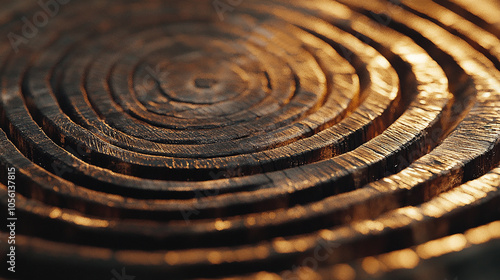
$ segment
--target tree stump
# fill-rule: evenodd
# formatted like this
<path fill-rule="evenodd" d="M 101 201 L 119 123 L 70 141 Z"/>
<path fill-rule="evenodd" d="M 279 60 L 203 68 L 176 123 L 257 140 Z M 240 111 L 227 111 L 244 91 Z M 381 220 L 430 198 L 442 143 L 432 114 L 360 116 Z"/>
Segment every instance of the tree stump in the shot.
<path fill-rule="evenodd" d="M 3 1 L 0 19 L 0 143 L 0 200 L 3 221 L 15 221 L 15 274 L 4 268 L 0 275 L 22 279 L 51 277 L 57 279 L 178 279 L 190 278 L 271 279 L 462 279 L 483 274 L 484 279 L 497 279 L 500 243 L 500 29 L 493 16 L 479 12 L 499 8 L 484 1 L 470 8 L 464 0 L 385 1 L 343 0 L 288 1 L 284 0 L 120 1 Z M 1 227 L 0 254 L 8 263 L 12 249 L 10 228 Z M 8 203 L 15 193 L 15 207 Z"/>

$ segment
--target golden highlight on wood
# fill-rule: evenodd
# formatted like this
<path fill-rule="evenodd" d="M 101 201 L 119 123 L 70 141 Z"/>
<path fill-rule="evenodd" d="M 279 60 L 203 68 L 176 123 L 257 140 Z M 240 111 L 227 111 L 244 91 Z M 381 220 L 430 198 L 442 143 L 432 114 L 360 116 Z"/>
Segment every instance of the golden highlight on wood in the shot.
<path fill-rule="evenodd" d="M 5 264 L 14 250 L 16 273 L 3 268 L 0 276 L 21 279 L 115 279 L 119 276 L 140 279 L 461 279 L 497 279 L 500 247 L 500 24 L 487 10 L 500 10 L 496 3 L 461 0 L 307 0 L 97 1 L 0 1 L 0 125 L 0 200 L 2 221 L 15 221 L 15 247 L 7 243 L 13 232 L 4 226 L 0 231 L 0 258 Z M 15 192 L 15 209 L 8 203 Z"/>

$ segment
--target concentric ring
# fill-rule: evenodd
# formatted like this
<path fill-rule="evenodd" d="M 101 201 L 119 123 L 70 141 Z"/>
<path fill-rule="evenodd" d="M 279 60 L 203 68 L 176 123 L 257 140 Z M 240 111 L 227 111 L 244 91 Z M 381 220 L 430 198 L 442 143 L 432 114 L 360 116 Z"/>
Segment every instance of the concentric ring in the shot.
<path fill-rule="evenodd" d="M 498 241 L 500 169 L 500 31 L 453 1 L 384 1 L 338 0 L 290 1 L 282 0 L 228 1 L 222 13 L 218 1 L 122 1 L 104 4 L 96 0 L 57 4 L 58 10 L 43 26 L 36 22 L 41 6 L 19 2 L 2 12 L 1 36 L 23 35 L 18 44 L 0 43 L 1 87 L 0 112 L 0 174 L 6 179 L 8 167 L 16 167 L 17 245 L 19 268 L 33 262 L 37 269 L 18 272 L 25 278 L 59 268 L 61 277 L 86 268 L 82 278 L 108 276 L 111 269 L 125 267 L 130 274 L 155 279 L 168 275 L 173 278 L 226 277 L 305 279 L 367 279 L 390 276 L 393 271 L 428 265 L 424 262 L 452 252 L 446 240 L 458 240 L 462 249 Z M 32 15 L 37 34 L 34 40 L 25 36 L 26 22 L 19 15 Z M 7 204 L 8 184 L 2 181 L 0 187 L 1 205 Z M 431 244 L 440 244 L 441 252 L 430 251 Z M 1 243 L 3 256 L 10 248 Z"/>

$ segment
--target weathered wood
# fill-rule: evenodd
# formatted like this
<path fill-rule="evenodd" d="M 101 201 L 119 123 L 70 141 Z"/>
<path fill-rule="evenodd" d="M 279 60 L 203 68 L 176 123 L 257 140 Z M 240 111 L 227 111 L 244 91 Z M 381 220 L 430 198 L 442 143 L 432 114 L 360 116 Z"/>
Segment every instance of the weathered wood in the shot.
<path fill-rule="evenodd" d="M 462 1 L 406 1 L 320 0 L 308 1 L 262 0 L 221 3 L 230 9 L 221 12 L 218 1 L 119 1 L 108 4 L 93 0 L 64 4 L 44 26 L 37 27 L 37 35 L 15 51 L 8 40 L 0 42 L 0 204 L 7 209 L 7 168 L 16 167 L 17 273 L 21 279 L 59 271 L 55 278 L 109 279 L 124 266 L 128 274 L 142 279 L 187 278 L 356 279 L 393 277 L 402 270 L 415 279 L 425 271 L 438 271 L 434 277 L 456 277 L 447 267 L 461 256 L 459 251 L 498 243 L 500 207 L 500 29 L 487 17 L 465 7 Z M 0 11 L 0 36 L 24 33 L 22 17 L 36 14 L 42 7 L 18 0 Z M 9 249 L 6 242 L 0 242 L 1 255 L 5 256 Z M 0 238 L 6 239 L 9 233 L 1 229 Z"/>

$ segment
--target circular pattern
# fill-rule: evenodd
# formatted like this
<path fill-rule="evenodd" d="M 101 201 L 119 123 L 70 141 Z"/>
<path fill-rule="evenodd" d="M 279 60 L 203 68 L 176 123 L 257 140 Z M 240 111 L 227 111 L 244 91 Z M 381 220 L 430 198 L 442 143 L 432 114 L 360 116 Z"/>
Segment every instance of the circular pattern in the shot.
<path fill-rule="evenodd" d="M 34 262 L 36 269 L 19 271 L 26 278 L 58 268 L 63 276 L 85 268 L 81 278 L 114 276 L 109 271 L 125 268 L 129 274 L 154 279 L 167 275 L 172 278 L 227 277 L 306 279 L 348 279 L 390 276 L 391 271 L 411 269 L 450 253 L 498 239 L 500 168 L 500 31 L 460 5 L 447 1 L 363 1 L 359 0 L 269 1 L 121 1 L 110 4 L 95 0 L 63 4 L 53 1 L 54 15 L 32 3 L 12 3 L 2 12 L 0 32 L 11 40 L 0 44 L 1 85 L 0 114 L 0 174 L 6 179 L 9 166 L 16 169 L 17 246 L 19 267 Z M 7 204 L 7 181 L 0 186 L 1 204 Z M 40 22 L 40 12 L 47 16 L 47 23 Z M 1 242 L 2 254 L 10 249 Z M 27 22 L 20 15 L 34 15 Z"/>

